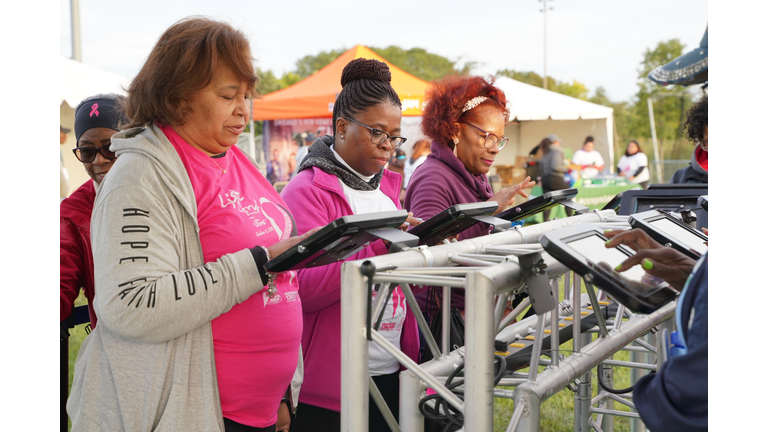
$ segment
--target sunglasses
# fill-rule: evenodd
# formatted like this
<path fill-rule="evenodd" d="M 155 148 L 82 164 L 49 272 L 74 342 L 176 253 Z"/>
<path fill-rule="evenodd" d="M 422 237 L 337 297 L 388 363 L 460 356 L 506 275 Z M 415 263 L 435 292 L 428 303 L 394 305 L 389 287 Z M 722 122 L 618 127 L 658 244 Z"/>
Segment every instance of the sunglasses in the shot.
<path fill-rule="evenodd" d="M 473 127 L 485 134 L 484 147 L 488 149 L 498 145 L 499 150 L 503 149 L 510 139 L 503 136 L 500 138 L 496 135 L 492 133 L 486 131 L 474 125 L 467 122 L 461 122 Z"/>
<path fill-rule="evenodd" d="M 380 145 L 390 139 L 394 149 L 398 148 L 407 141 L 407 138 L 399 136 L 392 136 L 381 130 L 373 128 L 362 123 L 358 121 L 348 117 L 343 117 L 344 119 L 349 120 L 358 124 L 370 130 L 371 134 L 371 140 L 373 144 Z"/>
<path fill-rule="evenodd" d="M 113 160 L 117 158 L 116 154 L 108 149 L 111 143 L 107 143 L 102 146 L 97 148 L 91 147 L 77 147 L 73 149 L 73 153 L 80 162 L 85 163 L 89 163 L 93 162 L 96 158 L 97 153 L 101 154 L 101 156 L 109 160 Z"/>

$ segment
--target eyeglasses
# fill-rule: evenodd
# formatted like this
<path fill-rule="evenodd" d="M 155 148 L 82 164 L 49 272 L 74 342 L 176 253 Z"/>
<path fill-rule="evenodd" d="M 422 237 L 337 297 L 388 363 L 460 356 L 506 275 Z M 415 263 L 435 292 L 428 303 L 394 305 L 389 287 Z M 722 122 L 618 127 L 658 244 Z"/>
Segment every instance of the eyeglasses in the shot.
<path fill-rule="evenodd" d="M 488 132 L 474 125 L 467 122 L 461 122 L 471 126 L 484 133 L 485 135 L 484 147 L 488 149 L 498 145 L 499 150 L 503 149 L 510 139 L 502 136 L 500 139 L 497 135 Z"/>
<path fill-rule="evenodd" d="M 73 149 L 73 153 L 80 162 L 85 163 L 89 163 L 93 162 L 96 158 L 97 153 L 100 153 L 105 159 L 113 160 L 117 158 L 116 154 L 108 149 L 111 143 L 107 143 L 102 146 L 97 148 L 91 147 L 77 147 Z"/>
<path fill-rule="evenodd" d="M 370 130 L 371 134 L 371 140 L 373 144 L 380 145 L 384 143 L 389 139 L 394 149 L 398 148 L 407 141 L 407 138 L 399 136 L 392 136 L 381 130 L 370 127 L 351 118 L 347 117 L 343 117 L 344 119 L 352 121 Z"/>

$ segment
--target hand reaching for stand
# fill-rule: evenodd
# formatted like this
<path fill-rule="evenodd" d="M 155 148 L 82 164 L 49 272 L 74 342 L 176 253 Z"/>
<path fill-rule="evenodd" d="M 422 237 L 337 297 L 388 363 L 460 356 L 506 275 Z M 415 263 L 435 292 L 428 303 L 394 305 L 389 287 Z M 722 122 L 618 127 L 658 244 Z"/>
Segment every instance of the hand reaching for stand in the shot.
<path fill-rule="evenodd" d="M 272 245 L 267 248 L 271 257 L 274 258 L 291 248 L 306 238 L 310 236 L 322 228 L 323 227 L 316 227 L 299 236 L 293 236 Z"/>
<path fill-rule="evenodd" d="M 645 272 L 651 275 L 662 279 L 678 291 L 682 290 L 696 263 L 695 261 L 670 247 L 665 247 L 654 240 L 646 233 L 639 229 L 623 231 L 611 231 L 604 233 L 610 240 L 606 243 L 606 247 L 611 248 L 620 245 L 627 245 L 637 253 L 620 264 L 615 270 L 623 273 L 636 265 L 640 264 Z"/>
<path fill-rule="evenodd" d="M 523 180 L 523 181 L 518 184 L 501 190 L 487 201 L 495 201 L 500 205 L 494 213 L 494 215 L 500 213 L 515 202 L 515 196 L 518 195 L 528 199 L 528 195 L 524 190 L 535 186 L 535 182 L 530 181 L 530 175 Z"/>

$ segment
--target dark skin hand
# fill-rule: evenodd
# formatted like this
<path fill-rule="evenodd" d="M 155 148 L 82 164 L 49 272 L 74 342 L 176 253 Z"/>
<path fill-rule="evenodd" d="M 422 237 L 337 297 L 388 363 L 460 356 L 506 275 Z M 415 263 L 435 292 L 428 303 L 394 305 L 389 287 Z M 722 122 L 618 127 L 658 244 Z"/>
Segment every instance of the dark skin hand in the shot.
<path fill-rule="evenodd" d="M 530 175 L 523 180 L 523 181 L 518 184 L 501 190 L 487 201 L 496 201 L 500 205 L 494 213 L 494 215 L 503 211 L 510 205 L 514 204 L 516 195 L 519 195 L 525 198 L 528 198 L 528 194 L 523 190 L 534 187 L 536 183 L 530 181 Z"/>
<path fill-rule="evenodd" d="M 636 292 L 640 292 L 641 293 L 650 291 L 655 289 L 655 287 L 644 283 L 639 283 L 626 277 L 618 272 L 605 262 L 601 262 L 597 264 L 597 265 L 615 277 L 623 281 L 623 283 L 630 286 L 634 288 Z"/>
<path fill-rule="evenodd" d="M 622 231 L 609 231 L 604 234 L 610 239 L 605 246 L 610 248 L 625 244 L 637 253 L 627 259 L 615 269 L 619 272 L 623 272 L 639 264 L 648 274 L 662 279 L 678 291 L 682 290 L 696 263 L 694 260 L 671 248 L 663 246 L 651 238 L 643 231 L 639 229 Z"/>
<path fill-rule="evenodd" d="M 278 419 L 276 425 L 276 432 L 288 432 L 290 428 L 291 417 L 290 416 L 290 410 L 288 406 L 285 402 L 281 402 L 278 411 Z"/>
<path fill-rule="evenodd" d="M 316 227 L 299 236 L 294 236 L 274 244 L 268 247 L 269 253 L 272 258 L 276 257 L 294 246 L 306 238 L 310 236 L 323 227 Z"/>
<path fill-rule="evenodd" d="M 423 221 L 421 219 L 415 218 L 412 212 L 408 212 L 408 216 L 404 224 L 399 227 L 401 230 L 406 231 L 411 227 L 420 225 Z M 407 222 L 410 225 L 406 225 Z"/>

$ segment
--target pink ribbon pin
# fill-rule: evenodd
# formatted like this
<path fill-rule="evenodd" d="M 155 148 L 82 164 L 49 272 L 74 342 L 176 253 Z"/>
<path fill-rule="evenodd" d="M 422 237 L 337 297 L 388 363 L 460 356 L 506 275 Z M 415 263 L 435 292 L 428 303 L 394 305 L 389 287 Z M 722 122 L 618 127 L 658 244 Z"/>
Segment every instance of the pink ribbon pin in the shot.
<path fill-rule="evenodd" d="M 92 117 L 94 114 L 95 113 L 97 117 L 99 116 L 98 105 L 98 103 L 94 103 L 92 106 L 92 109 L 90 113 L 89 117 Z"/>

